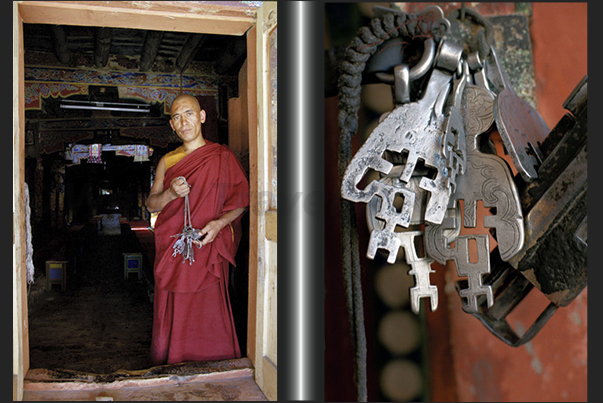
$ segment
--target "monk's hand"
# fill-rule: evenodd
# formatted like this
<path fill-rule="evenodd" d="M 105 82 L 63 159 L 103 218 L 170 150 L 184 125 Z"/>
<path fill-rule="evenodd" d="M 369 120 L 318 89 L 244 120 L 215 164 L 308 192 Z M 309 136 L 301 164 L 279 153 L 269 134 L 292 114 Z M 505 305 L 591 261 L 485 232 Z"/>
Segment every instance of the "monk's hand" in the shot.
<path fill-rule="evenodd" d="M 178 177 L 171 180 L 169 190 L 174 197 L 177 198 L 183 197 L 190 193 L 190 187 L 183 178 Z"/>
<path fill-rule="evenodd" d="M 225 225 L 223 221 L 218 219 L 219 220 L 214 220 L 207 223 L 200 231 L 201 236 L 206 235 L 199 241 L 194 241 L 198 246 L 202 246 L 212 242 L 217 236 L 220 231 Z"/>

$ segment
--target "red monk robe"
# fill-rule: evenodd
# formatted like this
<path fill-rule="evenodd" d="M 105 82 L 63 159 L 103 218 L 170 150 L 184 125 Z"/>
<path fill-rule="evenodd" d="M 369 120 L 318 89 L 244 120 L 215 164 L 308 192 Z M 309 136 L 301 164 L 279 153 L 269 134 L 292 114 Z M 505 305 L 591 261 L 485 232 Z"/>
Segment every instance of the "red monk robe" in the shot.
<path fill-rule="evenodd" d="M 199 361 L 237 358 L 241 356 L 228 295 L 228 283 L 229 263 L 235 264 L 234 257 L 241 236 L 240 217 L 222 229 L 214 241 L 200 248 L 194 247 L 194 261 L 191 266 L 188 259 L 182 264 L 182 255 L 172 256 L 174 244 L 178 238 L 170 237 L 181 232 L 184 222 L 184 198 L 178 198 L 165 205 L 158 217 L 155 226 L 156 254 L 154 268 L 155 287 L 154 300 L 154 316 L 151 351 L 151 365 L 191 361 Z M 249 205 L 249 184 L 239 161 L 227 147 L 207 141 L 205 145 L 184 156 L 180 161 L 165 171 L 164 190 L 168 188 L 173 177 L 184 176 L 191 187 L 189 197 L 192 224 L 193 228 L 200 229 L 226 212 Z"/>

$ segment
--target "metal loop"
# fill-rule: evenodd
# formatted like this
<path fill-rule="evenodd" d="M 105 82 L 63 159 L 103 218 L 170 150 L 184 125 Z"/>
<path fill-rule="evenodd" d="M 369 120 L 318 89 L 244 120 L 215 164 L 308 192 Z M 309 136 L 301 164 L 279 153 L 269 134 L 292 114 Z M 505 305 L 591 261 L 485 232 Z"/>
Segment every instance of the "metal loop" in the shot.
<path fill-rule="evenodd" d="M 439 47 L 435 62 L 436 67 L 448 70 L 454 73 L 457 69 L 462 56 L 463 51 L 463 47 L 454 42 L 447 40 L 442 40 Z"/>
<path fill-rule="evenodd" d="M 447 17 L 449 21 L 457 19 L 464 23 L 467 18 L 460 18 L 463 17 L 468 17 L 476 24 L 483 27 L 485 30 L 477 32 L 477 51 L 479 52 L 481 60 L 486 60 L 490 53 L 490 47 L 495 43 L 494 32 L 494 28 L 491 22 L 486 18 L 473 9 L 463 7 L 452 11 Z"/>
<path fill-rule="evenodd" d="M 418 63 L 413 66 L 409 71 L 409 81 L 415 80 L 423 76 L 432 66 L 435 55 L 435 41 L 431 38 L 427 38 L 424 42 L 424 51 L 421 58 Z M 378 79 L 387 84 L 395 84 L 395 74 L 390 73 L 379 72 L 375 74 Z"/>
<path fill-rule="evenodd" d="M 469 68 L 473 71 L 477 71 L 481 70 L 484 66 L 484 65 L 480 57 L 478 52 L 471 52 L 467 57 L 467 63 Z"/>
<path fill-rule="evenodd" d="M 435 57 L 435 41 L 431 38 L 429 38 L 424 41 L 424 51 L 422 56 L 418 63 L 410 69 L 409 74 L 409 78 L 411 81 L 419 78 L 423 76 L 430 68 L 432 64 Z"/>

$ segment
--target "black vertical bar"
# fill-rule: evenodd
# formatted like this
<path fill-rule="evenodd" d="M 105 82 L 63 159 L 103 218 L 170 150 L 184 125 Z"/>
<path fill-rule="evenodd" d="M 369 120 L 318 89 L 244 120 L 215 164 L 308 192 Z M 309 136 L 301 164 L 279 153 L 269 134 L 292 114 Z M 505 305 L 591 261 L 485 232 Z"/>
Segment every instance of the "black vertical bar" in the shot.
<path fill-rule="evenodd" d="M 283 2 L 278 4 L 278 149 L 279 171 L 278 175 L 279 215 L 278 264 L 279 337 L 278 400 L 324 400 L 324 247 L 324 157 L 324 76 L 323 67 L 324 29 L 323 4 L 319 2 Z"/>
<path fill-rule="evenodd" d="M 297 2 L 283 2 L 278 4 L 278 53 L 277 70 L 278 80 L 277 84 L 278 130 L 277 144 L 278 154 L 278 208 L 279 212 L 278 223 L 279 234 L 278 245 L 278 362 L 278 401 L 298 400 L 299 396 L 296 349 L 299 339 L 296 329 L 296 297 L 297 293 L 295 269 L 297 267 L 296 232 L 297 225 L 293 214 L 296 186 L 294 182 L 296 161 L 295 139 L 298 125 L 297 108 L 297 99 L 295 89 L 297 81 L 297 67 L 295 63 L 295 49 L 297 26 L 296 12 Z"/>

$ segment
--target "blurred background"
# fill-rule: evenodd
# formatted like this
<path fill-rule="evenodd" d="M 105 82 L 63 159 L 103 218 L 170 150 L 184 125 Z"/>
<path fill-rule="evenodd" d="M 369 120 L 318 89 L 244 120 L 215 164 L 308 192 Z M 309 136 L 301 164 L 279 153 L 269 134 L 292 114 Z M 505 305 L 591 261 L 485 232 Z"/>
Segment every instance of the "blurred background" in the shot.
<path fill-rule="evenodd" d="M 569 306 L 559 309 L 533 340 L 518 348 L 509 347 L 490 333 L 476 318 L 463 312 L 454 284 L 458 277 L 453 266 L 433 265 L 432 283 L 439 287 L 439 308 L 433 313 L 424 305 L 419 316 L 411 312 L 409 302 L 409 287 L 414 285 L 413 277 L 407 274 L 409 268 L 402 258 L 390 266 L 381 255 L 373 261 L 365 258 L 369 235 L 366 225 L 365 203 L 356 203 L 363 285 L 365 323 L 367 336 L 369 401 L 587 401 L 587 288 Z M 561 105 L 587 72 L 587 3 L 465 3 L 495 24 L 497 50 L 517 93 L 536 107 L 549 127 L 553 128 L 566 112 Z M 430 4 L 440 5 L 446 16 L 462 3 L 325 3 L 325 257 L 325 401 L 356 401 L 353 373 L 353 352 L 344 295 L 341 257 L 337 161 L 339 136 L 337 87 L 332 63 L 337 52 L 346 47 L 361 27 L 369 23 L 375 5 L 394 6 L 406 12 L 417 13 Z M 376 125 L 381 114 L 393 108 L 391 86 L 383 84 L 363 85 L 358 134 L 353 139 L 353 152 L 357 151 Z M 528 328 L 550 301 L 535 288 L 507 319 L 519 333 Z M 491 138 L 500 145 L 500 138 Z"/>

